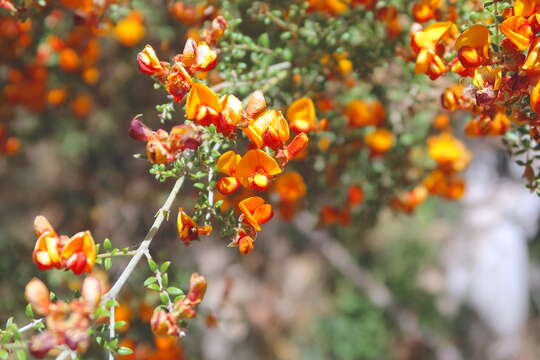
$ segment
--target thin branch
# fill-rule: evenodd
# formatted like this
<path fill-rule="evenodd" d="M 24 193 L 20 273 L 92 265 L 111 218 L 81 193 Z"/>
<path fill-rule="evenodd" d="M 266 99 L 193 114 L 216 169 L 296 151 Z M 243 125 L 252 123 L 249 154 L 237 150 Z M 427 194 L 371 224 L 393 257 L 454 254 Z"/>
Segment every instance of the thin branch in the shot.
<path fill-rule="evenodd" d="M 115 322 L 116 324 L 115 317 L 115 308 L 114 304 L 110 307 L 109 324 L 109 341 L 112 341 L 115 337 Z M 112 352 L 113 351 L 108 351 L 108 359 L 110 360 L 114 360 L 114 356 Z"/>
<path fill-rule="evenodd" d="M 292 63 L 287 61 L 288 62 L 283 62 L 272 65 L 267 68 L 258 70 L 251 73 L 245 74 L 244 77 L 251 79 L 257 78 L 270 72 L 276 72 L 288 69 L 292 67 Z M 218 92 L 226 88 L 234 86 L 241 85 L 249 84 L 249 81 L 239 81 L 241 82 L 233 81 L 227 81 L 216 84 L 212 88 L 213 91 Z"/>
<path fill-rule="evenodd" d="M 28 324 L 20 328 L 19 329 L 19 333 L 22 333 L 35 328 L 36 325 L 43 322 L 45 320 L 42 318 L 38 319 L 36 319 L 31 322 Z"/>
<path fill-rule="evenodd" d="M 107 293 L 103 297 L 102 304 L 109 300 L 117 297 L 118 294 L 129 277 L 144 254 L 148 249 L 154 237 L 158 231 L 161 225 L 169 213 L 172 205 L 185 180 L 185 176 L 181 176 L 176 182 L 164 204 L 160 210 L 152 226 L 148 232 L 145 238 L 128 264 L 115 283 Z"/>

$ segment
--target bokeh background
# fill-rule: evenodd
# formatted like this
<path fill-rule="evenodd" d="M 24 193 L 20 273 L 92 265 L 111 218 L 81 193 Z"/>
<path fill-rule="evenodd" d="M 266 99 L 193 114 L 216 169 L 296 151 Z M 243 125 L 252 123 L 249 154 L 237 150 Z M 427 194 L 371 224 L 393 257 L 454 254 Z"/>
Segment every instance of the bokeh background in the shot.
<path fill-rule="evenodd" d="M 116 315 L 130 324 L 120 331 L 124 344 L 137 348 L 138 358 L 186 359 L 536 359 L 540 354 L 540 238 L 539 234 L 540 200 L 525 189 L 520 168 L 514 165 L 497 139 L 466 141 L 474 159 L 465 173 L 467 187 L 464 197 L 455 203 L 431 198 L 409 216 L 384 208 L 345 229 L 313 230 L 318 215 L 308 210 L 321 199 L 318 193 L 310 193 L 293 221 L 285 221 L 278 216 L 262 231 L 255 251 L 246 258 L 227 246 L 228 240 L 215 235 L 186 248 L 178 240 L 173 220 L 164 225 L 152 245 L 153 258 L 174 262 L 170 283 L 187 284 L 191 272 L 198 271 L 208 278 L 209 289 L 196 320 L 189 324 L 187 337 L 174 347 L 155 341 L 147 323 L 149 310 L 159 302 L 156 294 L 144 291 L 141 285 L 148 272 L 144 265 L 131 277 Z M 57 270 L 40 274 L 30 259 L 35 240 L 32 230 L 33 217 L 43 213 L 61 233 L 70 234 L 90 228 L 97 242 L 109 237 L 117 248 L 138 246 L 172 184 L 157 182 L 149 172 L 146 161 L 132 157 L 145 149 L 126 135 L 129 122 L 137 114 L 143 114 L 146 123 L 155 129 L 161 125 L 154 105 L 163 103 L 163 92 L 153 90 L 152 80 L 138 72 L 135 55 L 147 42 L 155 46 L 166 59 L 181 51 L 192 24 L 158 1 L 132 1 L 129 6 L 115 5 L 109 30 L 104 34 L 85 34 L 66 2 L 62 10 L 34 21 L 30 31 L 13 24 L 9 16 L 0 17 L 0 89 L 0 115 L 3 128 L 22 142 L 16 154 L 0 156 L 0 321 L 14 316 L 20 324 L 24 324 L 24 286 L 34 275 L 44 280 L 60 295 L 79 286 L 77 277 Z M 419 86 L 413 100 L 397 89 L 390 98 L 387 113 L 401 112 L 403 106 L 429 107 L 445 85 L 441 82 L 429 91 Z M 38 40 L 56 36 L 71 45 L 80 64 L 70 71 L 70 57 L 54 51 L 46 65 L 37 65 Z M 174 206 L 189 208 L 195 201 L 196 191 L 183 191 Z M 116 258 L 107 278 L 114 280 L 128 261 Z M 386 83 L 401 75 L 383 70 L 376 74 L 378 83 Z M 100 359 L 104 355 L 94 346 L 83 359 Z M 160 355 L 154 352 L 162 346 L 172 347 Z M 27 45 L 22 43 L 24 36 L 31 37 Z"/>

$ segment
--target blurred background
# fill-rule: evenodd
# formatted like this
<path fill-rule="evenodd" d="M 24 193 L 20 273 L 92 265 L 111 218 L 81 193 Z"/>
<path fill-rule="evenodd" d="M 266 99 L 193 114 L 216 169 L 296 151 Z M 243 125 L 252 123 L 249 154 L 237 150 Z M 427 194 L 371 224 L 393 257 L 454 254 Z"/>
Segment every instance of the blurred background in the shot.
<path fill-rule="evenodd" d="M 447 359 L 537 359 L 540 355 L 540 200 L 523 186 L 522 170 L 510 160 L 498 139 L 464 140 L 474 158 L 464 175 L 467 186 L 464 196 L 454 203 L 431 197 L 412 214 L 400 214 L 382 206 L 356 214 L 362 219 L 345 228 L 315 229 L 319 214 L 310 211 L 320 203 L 320 194 L 309 190 L 302 207 L 291 222 L 278 216 L 263 229 L 253 253 L 245 257 L 227 246 L 229 239 L 213 236 L 186 248 L 179 242 L 173 220 L 163 226 L 151 247 L 155 259 L 173 261 L 170 283 L 185 284 L 194 270 L 208 278 L 208 291 L 196 320 L 189 323 L 188 336 L 178 342 L 154 338 L 148 325 L 149 313 L 159 301 L 157 294 L 145 291 L 141 285 L 149 273 L 144 264 L 130 279 L 117 308 L 117 319 L 129 322 L 120 332 L 123 344 L 137 350 L 125 359 Z M 186 11 L 136 0 L 127 7 L 114 4 L 108 31 L 97 33 L 78 18 L 80 9 L 66 1 L 58 12 L 51 11 L 32 21 L 31 27 L 6 16 L 0 17 L 0 89 L 0 123 L 7 137 L 16 138 L 0 157 L 0 321 L 13 317 L 24 325 L 24 286 L 34 275 L 45 280 L 58 295 L 80 287 L 76 275 L 59 271 L 39 272 L 30 259 L 35 242 L 32 227 L 34 216 L 45 215 L 60 233 L 70 235 L 89 228 L 98 243 L 109 237 L 117 248 L 138 246 L 171 187 L 171 180 L 161 184 L 149 173 L 147 161 L 132 157 L 145 149 L 126 135 L 129 121 L 139 113 L 153 129 L 161 126 L 155 106 L 163 102 L 163 92 L 152 90 L 152 79 L 139 73 L 134 59 L 148 41 L 167 59 L 182 50 L 189 28 L 205 20 L 186 18 Z M 114 281 L 128 260 L 116 258 L 108 275 L 98 266 L 97 275 Z M 173 206 L 189 208 L 196 202 L 196 191 L 183 191 Z M 390 95 L 386 113 L 401 112 L 397 104 L 410 101 L 404 94 Z M 82 359 L 104 358 L 95 345 Z M 425 103 L 438 97 L 444 82 L 431 94 L 423 94 Z M 385 195 L 372 193 L 371 200 Z"/>

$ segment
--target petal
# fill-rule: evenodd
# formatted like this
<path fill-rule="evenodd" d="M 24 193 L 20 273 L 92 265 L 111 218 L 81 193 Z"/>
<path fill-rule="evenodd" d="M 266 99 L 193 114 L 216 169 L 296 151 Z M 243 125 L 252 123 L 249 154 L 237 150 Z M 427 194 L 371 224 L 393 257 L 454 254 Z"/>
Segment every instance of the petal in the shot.
<path fill-rule="evenodd" d="M 186 104 L 186 118 L 192 120 L 196 117 L 199 110 L 200 106 L 205 105 L 209 107 L 219 113 L 223 112 L 222 111 L 222 107 L 218 97 L 216 93 L 205 85 L 201 83 L 194 82 L 188 96 Z"/>
<path fill-rule="evenodd" d="M 61 257 L 65 260 L 69 258 L 75 253 L 81 251 L 83 251 L 84 243 L 84 232 L 79 232 L 71 237 L 63 247 L 61 253 Z"/>
<path fill-rule="evenodd" d="M 258 149 L 254 149 L 247 152 L 242 158 L 238 164 L 237 175 L 242 178 L 246 178 L 253 175 L 260 170 L 263 170 L 265 175 L 272 176 L 281 173 L 281 169 L 275 160 L 275 159 L 263 151 Z"/>
<path fill-rule="evenodd" d="M 272 206 L 269 204 L 263 204 L 256 209 L 253 215 L 254 218 L 256 219 L 257 223 L 261 225 L 269 221 L 273 216 Z"/>
<path fill-rule="evenodd" d="M 225 174 L 230 176 L 234 176 L 238 164 L 241 158 L 241 156 L 235 153 L 235 152 L 231 150 L 222 154 L 219 158 L 216 165 L 217 169 L 221 172 Z"/>
<path fill-rule="evenodd" d="M 298 127 L 298 131 L 307 132 L 315 123 L 315 108 L 313 102 L 310 98 L 304 97 L 293 102 L 288 108 L 286 116 L 291 126 L 294 127 L 294 124 L 298 122 L 300 126 Z"/>
<path fill-rule="evenodd" d="M 490 36 L 489 31 L 487 27 L 483 25 L 472 25 L 463 32 L 456 41 L 455 45 L 455 49 L 458 50 L 464 46 L 469 46 L 475 49 L 480 49 L 490 45 Z"/>

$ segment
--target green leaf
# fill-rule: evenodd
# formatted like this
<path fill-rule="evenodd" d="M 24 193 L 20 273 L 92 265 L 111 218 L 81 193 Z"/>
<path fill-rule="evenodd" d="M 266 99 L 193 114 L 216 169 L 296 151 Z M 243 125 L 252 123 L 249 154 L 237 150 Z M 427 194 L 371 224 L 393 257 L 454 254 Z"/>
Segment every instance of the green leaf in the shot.
<path fill-rule="evenodd" d="M 28 318 L 29 318 L 33 319 L 34 317 L 33 309 L 32 308 L 31 304 L 29 304 L 26 306 L 25 313 Z"/>
<path fill-rule="evenodd" d="M 202 190 L 204 189 L 206 185 L 204 183 L 198 182 L 196 183 L 194 183 L 193 186 L 197 188 Z"/>
<path fill-rule="evenodd" d="M 160 272 L 163 273 L 167 272 L 168 269 L 171 263 L 170 261 L 167 261 L 163 263 L 160 268 Z"/>
<path fill-rule="evenodd" d="M 180 288 L 174 287 L 170 287 L 166 289 L 168 290 L 167 291 L 170 295 L 175 296 L 183 294 L 183 292 Z"/>
<path fill-rule="evenodd" d="M 125 326 L 128 323 L 125 321 L 118 321 L 116 322 L 115 323 L 115 329 L 119 329 Z"/>
<path fill-rule="evenodd" d="M 112 244 L 110 240 L 111 239 L 106 238 L 103 243 L 103 245 L 104 249 L 109 250 L 112 248 Z"/>
<path fill-rule="evenodd" d="M 110 258 L 106 258 L 104 261 L 104 266 L 105 270 L 109 270 L 112 266 L 112 259 Z"/>
<path fill-rule="evenodd" d="M 117 352 L 120 355 L 129 355 L 133 353 L 132 349 L 131 349 L 127 347 L 120 347 Z"/>
<path fill-rule="evenodd" d="M 144 286 L 147 287 L 152 284 L 156 283 L 157 282 L 157 278 L 153 276 L 149 277 L 144 281 Z"/>
<path fill-rule="evenodd" d="M 160 299 L 163 304 L 168 304 L 169 302 L 169 298 L 167 292 L 161 292 L 160 295 Z"/>
<path fill-rule="evenodd" d="M 155 283 L 153 284 L 151 284 L 147 287 L 150 289 L 155 291 L 159 291 L 160 289 L 159 285 Z"/>
<path fill-rule="evenodd" d="M 167 287 L 168 285 L 168 274 L 166 273 L 162 275 L 162 283 L 163 287 Z"/>
<path fill-rule="evenodd" d="M 158 266 L 154 260 L 152 259 L 148 259 L 148 264 L 151 271 L 156 272 L 158 270 Z"/>

